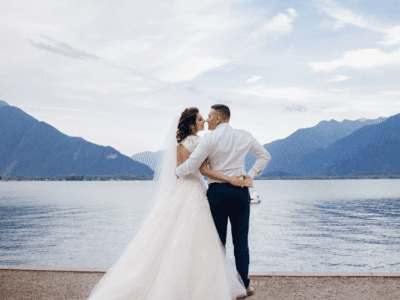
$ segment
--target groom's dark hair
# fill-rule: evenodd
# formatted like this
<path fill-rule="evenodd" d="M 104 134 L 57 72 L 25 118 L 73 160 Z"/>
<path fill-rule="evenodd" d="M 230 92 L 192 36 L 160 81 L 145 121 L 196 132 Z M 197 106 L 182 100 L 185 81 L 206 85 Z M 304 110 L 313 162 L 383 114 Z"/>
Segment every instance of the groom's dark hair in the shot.
<path fill-rule="evenodd" d="M 228 121 L 229 121 L 230 117 L 230 110 L 228 106 L 221 104 L 217 104 L 210 107 L 217 112 L 221 117 L 223 120 Z"/>

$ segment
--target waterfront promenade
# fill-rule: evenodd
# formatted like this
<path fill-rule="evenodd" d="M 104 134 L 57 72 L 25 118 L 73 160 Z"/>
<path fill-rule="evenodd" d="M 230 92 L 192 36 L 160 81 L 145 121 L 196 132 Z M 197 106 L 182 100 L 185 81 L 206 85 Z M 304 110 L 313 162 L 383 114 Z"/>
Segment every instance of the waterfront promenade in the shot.
<path fill-rule="evenodd" d="M 332 299 L 339 300 L 344 299 L 375 299 L 396 300 L 400 299 L 400 272 L 331 272 L 327 273 L 321 272 L 254 272 L 250 274 L 251 284 L 256 289 L 256 294 L 245 299 L 253 300 L 264 299 Z M 0 266 L 0 299 L 44 299 L 48 300 L 65 299 L 87 299 L 92 289 L 105 273 L 107 269 L 101 269 L 78 267 L 56 267 L 14 266 Z"/>

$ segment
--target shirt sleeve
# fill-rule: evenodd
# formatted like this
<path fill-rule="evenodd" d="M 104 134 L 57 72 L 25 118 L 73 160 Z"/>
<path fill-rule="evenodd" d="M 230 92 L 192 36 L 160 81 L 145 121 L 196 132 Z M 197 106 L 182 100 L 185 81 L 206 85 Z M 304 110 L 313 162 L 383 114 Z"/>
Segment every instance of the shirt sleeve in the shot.
<path fill-rule="evenodd" d="M 190 156 L 185 162 L 175 169 L 175 175 L 180 176 L 178 177 L 183 177 L 192 173 L 196 170 L 200 168 L 201 165 L 208 156 L 209 155 L 209 151 L 208 142 L 207 142 L 205 137 L 204 137 L 200 139 L 200 141 L 195 149 L 191 154 Z"/>
<path fill-rule="evenodd" d="M 254 165 L 248 173 L 248 175 L 253 179 L 256 175 L 260 175 L 265 168 L 269 162 L 271 158 L 271 156 L 267 150 L 255 139 L 253 138 L 252 144 L 249 152 L 254 155 L 257 159 Z"/>

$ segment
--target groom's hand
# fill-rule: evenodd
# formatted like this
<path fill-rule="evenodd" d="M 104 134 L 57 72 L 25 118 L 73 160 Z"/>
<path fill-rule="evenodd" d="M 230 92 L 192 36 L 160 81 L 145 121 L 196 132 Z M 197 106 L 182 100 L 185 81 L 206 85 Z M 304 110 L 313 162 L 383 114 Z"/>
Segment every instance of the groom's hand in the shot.
<path fill-rule="evenodd" d="M 244 180 L 243 181 L 242 176 L 233 176 L 235 177 L 231 177 L 230 183 L 235 186 L 239 186 L 243 188 L 244 187 L 246 186 Z"/>
<path fill-rule="evenodd" d="M 244 186 L 253 188 L 253 180 L 249 175 L 245 174 L 240 176 L 244 178 L 244 180 L 243 181 L 245 185 Z"/>

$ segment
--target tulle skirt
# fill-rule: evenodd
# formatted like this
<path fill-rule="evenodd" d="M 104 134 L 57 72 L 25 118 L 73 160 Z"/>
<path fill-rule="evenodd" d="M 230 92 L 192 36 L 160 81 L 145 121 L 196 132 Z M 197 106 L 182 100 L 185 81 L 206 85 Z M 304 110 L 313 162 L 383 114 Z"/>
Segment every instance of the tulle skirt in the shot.
<path fill-rule="evenodd" d="M 180 178 L 173 186 L 165 199 L 146 222 L 136 236 L 129 244 L 122 255 L 106 273 L 91 292 L 90 300 L 114 300 L 152 299 L 157 300 L 166 299 L 225 300 L 236 299 L 237 296 L 245 294 L 245 288 L 234 266 L 228 261 L 213 221 L 207 199 L 197 184 Z"/>

